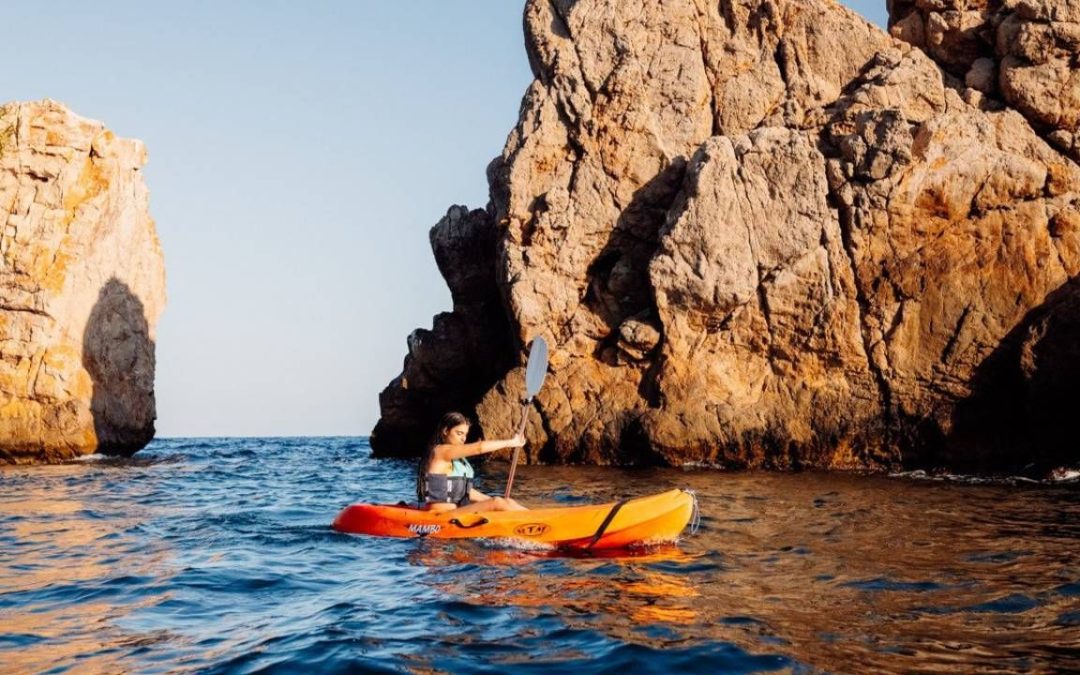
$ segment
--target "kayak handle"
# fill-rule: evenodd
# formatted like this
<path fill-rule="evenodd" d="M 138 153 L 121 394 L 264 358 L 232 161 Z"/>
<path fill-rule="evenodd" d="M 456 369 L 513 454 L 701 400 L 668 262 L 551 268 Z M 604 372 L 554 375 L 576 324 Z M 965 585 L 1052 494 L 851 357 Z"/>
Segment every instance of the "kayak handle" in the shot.
<path fill-rule="evenodd" d="M 468 525 L 463 524 L 461 521 L 455 518 L 450 520 L 449 523 L 454 525 L 462 529 L 470 529 L 487 524 L 490 521 L 486 518 L 481 517 L 480 519 Z"/>

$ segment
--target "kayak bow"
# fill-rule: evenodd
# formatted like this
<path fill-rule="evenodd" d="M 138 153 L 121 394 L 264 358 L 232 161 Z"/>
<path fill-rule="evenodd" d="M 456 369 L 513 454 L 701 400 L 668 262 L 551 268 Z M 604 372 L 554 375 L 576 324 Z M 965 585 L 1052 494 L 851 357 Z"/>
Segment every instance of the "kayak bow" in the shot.
<path fill-rule="evenodd" d="M 546 547 L 583 550 L 623 548 L 673 542 L 696 514 L 696 498 L 691 491 L 675 489 L 662 493 L 608 504 L 534 509 L 530 510 L 457 514 L 453 511 L 435 512 L 406 505 L 355 504 L 345 508 L 334 521 L 332 527 L 340 532 L 395 537 L 424 537 L 442 539 L 473 538 L 517 540 Z"/>

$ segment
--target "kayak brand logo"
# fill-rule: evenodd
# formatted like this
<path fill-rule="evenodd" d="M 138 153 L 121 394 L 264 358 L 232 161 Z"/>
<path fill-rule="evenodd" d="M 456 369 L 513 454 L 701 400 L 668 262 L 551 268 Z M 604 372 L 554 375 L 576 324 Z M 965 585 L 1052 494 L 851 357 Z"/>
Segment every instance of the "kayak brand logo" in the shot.
<path fill-rule="evenodd" d="M 518 526 L 514 531 L 517 535 L 532 537 L 540 536 L 548 530 L 548 525 L 541 523 L 529 523 Z"/>
<path fill-rule="evenodd" d="M 408 525 L 407 529 L 420 536 L 426 536 L 438 532 L 441 528 L 441 526 L 437 524 L 420 524 L 414 523 Z"/>

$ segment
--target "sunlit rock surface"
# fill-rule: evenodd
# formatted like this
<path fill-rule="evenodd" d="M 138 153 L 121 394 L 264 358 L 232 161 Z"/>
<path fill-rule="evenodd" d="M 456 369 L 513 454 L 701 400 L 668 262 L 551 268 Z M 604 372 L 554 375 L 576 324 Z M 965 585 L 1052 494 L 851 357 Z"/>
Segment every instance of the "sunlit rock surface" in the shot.
<path fill-rule="evenodd" d="M 1080 38 L 1080 0 L 892 0 L 890 4 L 890 30 L 894 35 L 923 49 L 946 70 L 962 80 L 965 86 L 1004 102 L 1024 115 L 1047 140 L 1074 160 L 1080 160 Z"/>
<path fill-rule="evenodd" d="M 485 372 L 455 406 L 474 414 L 488 437 L 509 434 L 517 422 L 527 341 L 542 334 L 552 347 L 549 378 L 530 412 L 528 459 L 545 462 L 712 464 L 734 467 L 887 468 L 906 464 L 987 469 L 1058 465 L 1078 458 L 1069 420 L 1046 412 L 1049 402 L 1077 399 L 1077 380 L 1053 375 L 1077 370 L 1075 276 L 1080 268 L 1080 171 L 1065 146 L 1050 140 L 1046 122 L 950 75 L 955 60 L 931 59 L 916 40 L 897 40 L 836 3 L 819 0 L 684 1 L 655 6 L 604 0 L 528 1 L 525 11 L 526 46 L 536 79 L 526 92 L 518 124 L 488 171 L 492 201 L 473 218 L 492 231 L 492 245 L 435 252 L 469 270 L 480 286 L 503 301 L 483 304 L 487 325 L 506 321 L 505 352 L 478 352 L 471 341 L 444 339 L 422 355 L 423 363 L 456 363 L 457 372 Z M 429 427 L 451 393 L 462 394 L 452 377 L 415 392 L 399 378 L 383 393 L 383 414 L 371 443 L 381 455 L 413 455 L 422 442 L 400 430 Z M 421 359 L 411 345 L 405 373 Z M 453 288 L 457 273 L 439 263 Z"/>
<path fill-rule="evenodd" d="M 9 103 L 0 108 L 0 216 L 4 221 L 0 242 L 0 462 L 60 461 L 93 451 L 129 454 L 144 446 L 154 435 L 154 328 L 165 303 L 165 278 L 162 252 L 148 208 L 148 197 L 141 171 L 147 156 L 142 142 L 117 138 L 99 122 L 80 117 L 57 102 Z"/>

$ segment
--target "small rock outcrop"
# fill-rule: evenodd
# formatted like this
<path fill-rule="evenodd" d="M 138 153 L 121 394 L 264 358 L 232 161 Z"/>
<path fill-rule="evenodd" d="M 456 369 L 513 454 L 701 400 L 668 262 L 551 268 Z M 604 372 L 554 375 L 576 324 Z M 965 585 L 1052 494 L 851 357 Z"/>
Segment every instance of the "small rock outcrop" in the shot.
<path fill-rule="evenodd" d="M 486 211 L 453 206 L 431 231 L 430 240 L 438 266 L 451 291 L 453 310 L 435 316 L 432 330 L 418 329 L 410 334 L 402 373 L 389 384 L 380 395 L 381 417 L 372 435 L 382 447 L 417 449 L 424 446 L 443 411 L 471 409 L 477 400 L 494 385 L 513 363 L 513 354 L 508 325 L 492 272 L 496 263 L 496 227 Z"/>
<path fill-rule="evenodd" d="M 154 436 L 154 328 L 165 303 L 165 281 L 162 251 L 148 209 L 148 197 L 141 171 L 147 157 L 141 142 L 117 138 L 99 122 L 81 118 L 57 102 L 10 103 L 0 107 L 0 215 L 4 220 L 0 241 L 0 462 L 57 462 L 91 452 L 130 454 L 144 446 Z"/>
<path fill-rule="evenodd" d="M 529 0 L 525 10 L 526 45 L 536 79 L 525 94 L 519 123 L 488 170 L 492 202 L 474 218 L 491 230 L 494 254 L 469 269 L 493 300 L 483 307 L 488 326 L 505 320 L 508 352 L 486 356 L 506 364 L 482 394 L 454 405 L 474 413 L 487 435 L 512 431 L 527 342 L 540 334 L 551 344 L 550 376 L 530 413 L 528 460 L 545 462 L 708 464 L 737 467 L 883 468 L 907 465 L 984 469 L 1063 464 L 1078 457 L 1068 420 L 1044 413 L 1048 401 L 1076 394 L 1076 385 L 1053 374 L 1079 367 L 1070 339 L 1077 325 L 1074 279 L 1080 268 L 1080 166 L 1055 133 L 1072 128 L 1065 114 L 1041 117 L 989 84 L 983 33 L 966 34 L 975 16 L 956 18 L 957 32 L 926 39 L 931 15 L 950 2 L 893 2 L 893 37 L 829 0 L 682 0 L 655 7 L 611 0 Z M 453 384 L 413 394 L 396 382 L 383 395 L 425 413 L 382 418 L 371 443 L 378 454 L 413 455 L 419 446 L 389 441 L 389 430 L 427 423 L 440 411 L 424 407 Z M 1002 12 L 1048 25 L 1054 40 L 1067 40 L 1069 18 L 1047 3 L 976 4 L 983 29 Z M 425 362 L 449 362 L 471 352 L 468 343 L 445 341 Z M 488 362 L 476 353 L 462 370 Z"/>

